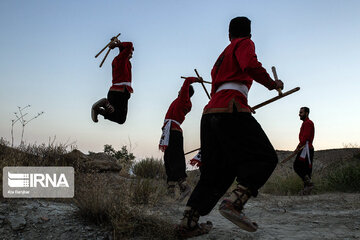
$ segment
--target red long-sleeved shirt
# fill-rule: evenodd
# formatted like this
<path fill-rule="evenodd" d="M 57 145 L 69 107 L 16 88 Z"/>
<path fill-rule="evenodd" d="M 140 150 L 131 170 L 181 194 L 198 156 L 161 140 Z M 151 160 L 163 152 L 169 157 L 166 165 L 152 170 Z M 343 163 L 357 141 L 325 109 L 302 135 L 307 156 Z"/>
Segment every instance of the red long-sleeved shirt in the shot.
<path fill-rule="evenodd" d="M 306 118 L 303 122 L 300 129 L 299 138 L 299 142 L 300 140 L 299 146 L 304 146 L 307 140 L 309 143 L 309 148 L 313 149 L 311 148 L 313 148 L 312 142 L 313 144 L 314 135 L 315 131 L 314 124 L 309 118 Z"/>
<path fill-rule="evenodd" d="M 184 82 L 182 86 L 178 96 L 171 104 L 166 114 L 165 119 L 171 119 L 176 121 L 182 124 L 185 119 L 185 115 L 191 111 L 192 105 L 189 94 L 189 87 L 191 83 L 195 82 L 196 78 L 192 77 L 188 77 Z M 182 131 L 180 126 L 172 121 L 171 129 L 173 130 L 177 130 Z"/>
<path fill-rule="evenodd" d="M 250 112 L 250 108 L 248 105 L 247 99 L 243 94 L 236 90 L 222 90 L 216 93 L 216 92 L 220 85 L 226 82 L 236 82 L 244 84 L 250 91 L 253 79 L 266 87 L 270 90 L 275 89 L 276 85 L 257 58 L 255 51 L 255 46 L 252 40 L 248 37 L 244 38 L 234 38 L 221 54 L 217 60 L 211 72 L 212 78 L 212 84 L 211 99 L 204 109 L 204 114 L 215 112 L 232 112 L 234 103 L 238 111 Z"/>
<path fill-rule="evenodd" d="M 126 82 L 130 84 L 131 84 L 131 63 L 129 60 L 129 56 L 131 52 L 132 50 L 133 52 L 133 46 L 132 42 L 121 42 L 121 48 L 123 48 L 118 55 L 113 59 L 112 64 L 112 77 L 113 75 L 112 84 L 113 84 L 110 88 L 111 91 L 119 91 L 123 92 L 125 88 L 131 93 L 133 93 L 133 90 L 131 86 L 125 85 L 114 85 L 114 84 Z"/>

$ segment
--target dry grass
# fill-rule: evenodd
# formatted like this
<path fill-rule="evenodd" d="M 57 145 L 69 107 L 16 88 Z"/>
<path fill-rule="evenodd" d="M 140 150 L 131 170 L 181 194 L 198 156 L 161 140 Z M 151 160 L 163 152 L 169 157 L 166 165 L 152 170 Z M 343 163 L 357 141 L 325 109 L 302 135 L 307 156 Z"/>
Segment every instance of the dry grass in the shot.
<path fill-rule="evenodd" d="M 117 176 L 110 176 L 107 174 L 86 175 L 76 177 L 80 180 L 79 187 L 75 195 L 75 202 L 79 209 L 80 215 L 97 223 L 108 224 L 113 231 L 115 239 L 129 239 L 134 237 L 148 239 L 176 239 L 173 224 L 167 222 L 163 219 L 156 217 L 154 213 L 150 210 L 150 206 L 156 205 L 165 192 L 165 188 L 158 187 L 159 182 L 151 179 L 128 179 Z"/>
<path fill-rule="evenodd" d="M 163 164 L 159 159 L 147 158 L 134 165 L 133 170 L 138 177 L 132 178 L 127 174 L 105 172 L 101 173 L 82 173 L 76 172 L 75 180 L 75 195 L 74 202 L 78 206 L 80 215 L 96 223 L 106 226 L 113 231 L 114 239 L 176 239 L 173 223 L 167 221 L 158 217 L 154 209 L 161 203 L 166 191 L 165 172 Z M 352 161 L 331 161 L 329 165 L 323 166 L 313 174 L 316 188 L 314 192 L 339 191 L 360 191 L 360 151 L 351 154 Z M 0 138 L 0 166 L 45 166 L 56 165 L 61 162 L 62 157 L 67 151 L 68 145 L 30 145 L 15 149 L 8 147 L 8 143 Z M 261 190 L 263 192 L 281 195 L 290 195 L 297 194 L 302 187 L 302 182 L 289 165 L 277 170 Z M 199 170 L 188 172 L 187 182 L 194 187 L 199 178 Z M 0 176 L 2 182 L 2 170 Z"/>
<path fill-rule="evenodd" d="M 157 203 L 165 196 L 166 192 L 166 182 L 162 180 L 145 179 L 137 178 L 137 179 L 132 181 L 130 186 L 130 190 L 131 202 L 136 205 L 141 204 L 148 204 L 153 205 Z"/>
<path fill-rule="evenodd" d="M 57 166 L 60 162 L 60 158 L 63 154 L 67 153 L 69 148 L 73 149 L 74 145 L 60 144 L 54 144 L 54 141 L 49 143 L 48 145 L 44 144 L 39 145 L 33 144 L 24 145 L 24 144 L 14 148 L 9 147 L 9 142 L 0 137 L 0 166 L 2 170 L 5 166 Z M 1 169 L 0 173 L 0 184 L 2 185 L 2 176 L 3 172 Z M 2 197 L 2 186 L 0 192 Z"/>
<path fill-rule="evenodd" d="M 261 189 L 261 192 L 266 193 L 277 195 L 295 195 L 299 193 L 299 192 L 303 187 L 303 183 L 301 179 L 294 173 L 286 176 L 284 176 L 272 175 L 267 182 Z"/>
<path fill-rule="evenodd" d="M 163 179 L 165 180 L 167 178 L 163 161 L 160 159 L 156 159 L 152 157 L 150 158 L 146 158 L 139 161 L 134 164 L 132 168 L 133 173 L 138 177 L 146 178 L 159 179 Z"/>
<path fill-rule="evenodd" d="M 76 170 L 75 181 L 75 196 L 73 200 L 79 209 L 79 214 L 83 217 L 96 223 L 104 226 L 112 230 L 114 235 L 115 239 L 129 239 L 135 237 L 138 239 L 176 239 L 173 224 L 168 222 L 163 219 L 156 217 L 156 213 L 152 212 L 150 209 L 161 201 L 166 191 L 166 185 L 164 179 L 151 179 L 129 178 L 127 174 L 120 174 L 115 172 L 91 173 L 81 173 Z M 67 150 L 67 145 L 59 145 L 49 144 L 20 146 L 20 148 L 10 148 L 9 143 L 0 138 L 0 164 L 1 168 L 8 166 L 54 166 L 63 164 L 64 156 L 70 157 Z M 2 185 L 2 170 L 0 176 L 0 180 Z M 74 169 L 81 169 L 77 167 Z"/>
<path fill-rule="evenodd" d="M 314 169 L 312 181 L 316 184 L 312 194 L 331 192 L 360 192 L 360 149 L 352 149 L 354 150 L 345 155 L 345 157 L 339 157 L 336 161 L 332 160 L 333 156 L 320 160 L 319 158 L 314 160 L 314 165 L 318 167 Z M 264 186 L 261 191 L 265 193 L 280 195 L 297 195 L 303 187 L 303 181 L 297 176 L 292 167 L 278 165 L 277 168 Z M 344 149 L 340 150 L 344 152 Z M 335 150 L 330 150 L 331 152 Z"/>

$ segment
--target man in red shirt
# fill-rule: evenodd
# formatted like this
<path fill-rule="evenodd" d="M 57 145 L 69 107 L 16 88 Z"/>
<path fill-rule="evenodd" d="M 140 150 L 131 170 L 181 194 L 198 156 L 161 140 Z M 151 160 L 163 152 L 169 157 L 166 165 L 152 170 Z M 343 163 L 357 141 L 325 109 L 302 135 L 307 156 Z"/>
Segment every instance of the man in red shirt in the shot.
<path fill-rule="evenodd" d="M 159 149 L 164 152 L 164 160 L 168 186 L 168 195 L 175 198 L 175 189 L 176 183 L 179 185 L 180 193 L 179 201 L 183 200 L 192 190 L 186 181 L 187 176 L 185 159 L 183 147 L 183 137 L 182 130 L 180 126 L 185 119 L 185 115 L 190 112 L 192 105 L 190 99 L 194 92 L 193 87 L 190 85 L 195 82 L 200 82 L 201 79 L 193 77 L 187 77 L 185 80 L 177 97 L 171 104 L 166 114 L 164 124 L 162 128 L 163 132 L 159 144 Z"/>
<path fill-rule="evenodd" d="M 251 21 L 245 17 L 238 17 L 231 20 L 229 27 L 229 37 L 230 43 L 220 55 L 211 71 L 212 81 L 211 99 L 204 109 L 201 121 L 201 154 L 202 164 L 200 168 L 201 176 L 187 203 L 182 221 L 178 227 L 178 233 L 184 237 L 189 237 L 206 233 L 210 230 L 212 226 L 211 222 L 198 224 L 199 217 L 206 215 L 210 212 L 236 179 L 238 187 L 221 204 L 219 208 L 221 214 L 241 228 L 250 231 L 256 231 L 257 225 L 249 220 L 242 211 L 245 204 L 251 196 L 257 197 L 259 187 L 263 186 L 274 170 L 278 161 L 277 155 L 272 145 L 259 124 L 252 116 L 247 100 L 248 92 L 254 80 L 268 88 L 269 90 L 283 88 L 283 83 L 279 80 L 272 80 L 257 58 L 253 41 L 251 39 Z"/>
<path fill-rule="evenodd" d="M 302 195 L 309 195 L 314 186 L 314 185 L 311 181 L 312 168 L 314 153 L 314 148 L 312 144 L 313 142 L 315 130 L 314 123 L 310 120 L 308 116 L 310 111 L 308 107 L 301 107 L 299 113 L 300 120 L 304 121 L 303 122 L 300 129 L 299 138 L 299 143 L 295 151 L 299 151 L 293 165 L 295 171 L 304 182 L 304 189 L 299 193 Z"/>
<path fill-rule="evenodd" d="M 107 98 L 103 98 L 93 104 L 91 112 L 91 117 L 94 122 L 98 122 L 98 114 L 102 115 L 105 119 L 122 124 L 126 121 L 128 105 L 128 100 L 133 92 L 131 85 L 131 62 L 129 61 L 132 57 L 133 51 L 134 50 L 132 42 L 121 42 L 116 39 L 109 44 L 110 49 L 119 48 L 119 54 L 113 59 L 112 64 L 112 77 L 113 75 L 112 85 L 108 92 Z"/>

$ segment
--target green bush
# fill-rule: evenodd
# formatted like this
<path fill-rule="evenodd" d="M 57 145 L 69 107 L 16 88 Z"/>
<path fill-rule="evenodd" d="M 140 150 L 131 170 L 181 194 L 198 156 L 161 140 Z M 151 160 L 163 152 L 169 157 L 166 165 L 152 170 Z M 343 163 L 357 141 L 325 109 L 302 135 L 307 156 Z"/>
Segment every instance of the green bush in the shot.
<path fill-rule="evenodd" d="M 295 174 L 290 174 L 287 176 L 279 176 L 273 175 L 263 187 L 260 192 L 278 195 L 297 195 L 299 192 L 303 187 L 303 183 L 300 177 L 299 177 L 294 173 Z"/>
<path fill-rule="evenodd" d="M 166 179 L 166 174 L 164 165 L 162 160 L 156 159 L 155 160 L 152 156 L 151 158 L 146 158 L 142 160 L 141 160 L 133 165 L 133 173 L 138 177 L 146 178 L 159 179 Z"/>
<path fill-rule="evenodd" d="M 126 146 L 122 146 L 121 150 L 116 151 L 112 146 L 112 145 L 105 144 L 104 147 L 104 153 L 105 153 L 115 158 L 126 162 L 127 163 L 132 163 L 132 162 L 135 158 L 136 157 L 132 154 L 134 153 L 129 152 Z"/>
<path fill-rule="evenodd" d="M 360 192 L 360 161 L 356 159 L 352 162 L 350 162 L 333 169 L 325 176 L 323 182 L 324 190 L 330 191 L 353 192 Z"/>
<path fill-rule="evenodd" d="M 135 157 L 127 148 L 127 146 L 123 146 L 122 145 L 121 150 L 116 150 L 111 146 L 113 145 L 105 144 L 104 147 L 104 153 L 112 157 L 116 158 L 118 163 L 122 166 L 122 169 L 121 174 L 127 177 L 129 177 L 129 169 L 130 171 L 132 165 L 135 158 Z M 89 154 L 91 153 L 90 151 Z"/>

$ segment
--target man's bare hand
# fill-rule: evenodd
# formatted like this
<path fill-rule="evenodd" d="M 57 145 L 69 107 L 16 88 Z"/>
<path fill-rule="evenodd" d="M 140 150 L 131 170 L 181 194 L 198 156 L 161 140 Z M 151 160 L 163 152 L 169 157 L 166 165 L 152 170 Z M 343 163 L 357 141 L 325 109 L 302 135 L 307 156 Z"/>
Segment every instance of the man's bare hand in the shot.
<path fill-rule="evenodd" d="M 114 41 L 112 41 L 109 45 L 110 50 L 111 49 L 114 49 L 117 45 L 118 44 Z"/>
<path fill-rule="evenodd" d="M 200 82 L 198 83 L 203 82 L 204 82 L 203 78 L 201 77 L 197 77 L 196 80 L 197 78 L 196 82 Z"/>
<path fill-rule="evenodd" d="M 275 89 L 279 89 L 283 90 L 284 86 L 283 82 L 280 80 L 275 80 L 276 87 L 275 88 Z"/>

